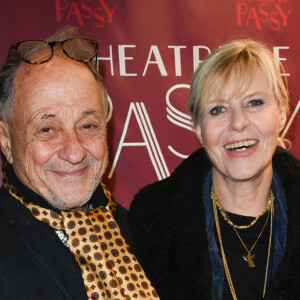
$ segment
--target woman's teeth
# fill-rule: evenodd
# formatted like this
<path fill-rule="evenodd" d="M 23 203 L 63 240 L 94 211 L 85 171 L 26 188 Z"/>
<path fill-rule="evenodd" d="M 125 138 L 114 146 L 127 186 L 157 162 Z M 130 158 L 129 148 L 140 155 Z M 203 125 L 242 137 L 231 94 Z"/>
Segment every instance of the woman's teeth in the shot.
<path fill-rule="evenodd" d="M 259 141 L 257 140 L 248 140 L 246 141 L 242 141 L 230 144 L 226 144 L 225 147 L 228 150 L 240 152 L 247 150 L 247 149 L 252 147 Z"/>

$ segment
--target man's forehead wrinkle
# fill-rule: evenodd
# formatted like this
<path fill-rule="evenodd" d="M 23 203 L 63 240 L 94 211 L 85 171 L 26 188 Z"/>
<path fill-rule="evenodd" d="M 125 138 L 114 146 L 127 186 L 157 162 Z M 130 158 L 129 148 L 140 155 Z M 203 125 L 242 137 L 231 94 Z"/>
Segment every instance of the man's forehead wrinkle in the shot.
<path fill-rule="evenodd" d="M 66 95 L 75 95 L 75 93 L 77 97 L 87 98 L 86 97 L 85 89 L 75 90 L 71 88 L 66 84 L 61 83 L 58 78 L 56 82 L 43 82 L 39 79 L 35 79 L 30 82 L 25 82 L 18 84 L 16 92 L 16 97 L 22 99 L 25 93 L 27 97 L 31 97 L 39 98 L 39 101 L 43 102 L 44 97 L 55 100 L 64 99 Z"/>
<path fill-rule="evenodd" d="M 40 88 L 38 87 L 41 86 L 44 91 L 50 94 L 57 94 L 54 96 L 59 97 L 59 93 L 80 93 L 80 96 L 85 97 L 86 93 L 86 89 L 76 89 L 76 91 L 68 87 L 72 82 L 74 77 L 73 76 L 74 72 L 79 74 L 84 74 L 88 71 L 85 65 L 72 61 L 71 62 L 67 59 L 56 56 L 51 60 L 45 64 L 37 65 L 31 65 L 26 63 L 22 63 L 16 74 L 15 81 L 15 85 L 16 93 L 19 94 L 23 93 L 25 91 L 29 93 L 33 87 L 37 92 Z M 85 76 L 85 80 L 95 80 L 91 73 L 88 79 Z M 80 75 L 79 78 L 83 78 L 85 75 L 82 76 Z M 95 84 L 92 81 L 91 84 Z"/>
<path fill-rule="evenodd" d="M 31 65 L 26 63 L 22 63 L 19 68 L 16 74 L 15 81 L 15 86 L 17 91 L 21 88 L 26 88 L 26 85 L 39 85 L 39 83 L 43 83 L 45 86 L 45 79 L 50 84 L 48 86 L 57 84 L 58 86 L 61 82 L 60 78 L 61 80 L 64 76 L 64 80 L 68 81 L 68 69 L 73 70 L 81 67 L 81 65 L 73 65 L 65 59 L 54 59 L 44 64 L 36 65 Z M 66 89 L 67 87 L 65 84 L 64 86 Z M 70 78 L 71 81 L 71 75 Z"/>
<path fill-rule="evenodd" d="M 54 77 L 59 76 L 59 77 L 63 74 L 65 70 L 61 68 L 56 68 L 56 64 L 58 64 L 58 62 L 54 61 L 49 61 L 49 62 L 42 64 L 34 65 L 36 64 L 30 64 L 23 62 L 20 66 L 18 72 L 23 78 L 29 76 L 38 76 L 38 78 L 40 73 L 46 72 L 48 77 L 52 77 L 51 75 L 53 74 L 53 70 L 48 70 L 50 69 L 54 69 L 56 73 Z"/>
<path fill-rule="evenodd" d="M 28 72 L 29 67 L 24 70 L 20 70 L 16 75 L 14 84 L 16 92 L 16 95 L 20 94 L 20 98 L 25 92 L 28 96 L 32 93 L 36 94 L 37 93 L 46 93 L 50 96 L 56 94 L 62 94 L 63 92 L 72 91 L 68 87 L 68 85 L 62 85 L 59 79 L 61 76 L 58 71 L 54 73 L 55 77 L 47 77 L 49 81 L 45 81 L 44 76 L 42 79 L 43 74 L 37 70 L 33 71 L 32 70 Z"/>

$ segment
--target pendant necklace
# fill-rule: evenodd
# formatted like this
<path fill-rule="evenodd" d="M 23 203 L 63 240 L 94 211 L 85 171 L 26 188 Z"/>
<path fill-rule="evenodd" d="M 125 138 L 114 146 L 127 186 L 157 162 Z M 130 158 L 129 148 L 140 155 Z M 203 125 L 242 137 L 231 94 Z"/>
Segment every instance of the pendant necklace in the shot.
<path fill-rule="evenodd" d="M 263 292 L 263 298 L 264 298 L 266 290 L 268 273 L 270 257 L 270 253 L 271 247 L 273 222 L 274 208 L 274 196 L 271 190 L 270 192 L 268 205 L 269 209 L 267 219 L 258 237 L 253 245 L 250 250 L 246 246 L 242 240 L 235 227 L 236 226 L 232 226 L 234 229 L 237 235 L 247 252 L 247 254 L 243 256 L 243 259 L 248 262 L 248 267 L 255 267 L 253 260 L 255 254 L 251 254 L 254 248 L 262 234 L 268 222 L 269 218 L 271 219 L 270 224 L 270 229 L 268 249 L 265 276 Z M 220 207 L 220 204 L 216 195 L 212 187 L 211 192 L 211 197 L 213 205 L 214 214 L 217 233 L 220 245 L 220 250 L 222 258 L 224 269 L 229 286 L 232 295 L 234 300 L 237 300 L 237 298 L 234 287 L 231 277 L 223 245 L 222 240 L 221 232 L 218 215 L 218 207 Z M 230 220 L 227 214 L 226 215 L 228 220 Z M 227 212 L 224 210 L 225 214 Z"/>
<path fill-rule="evenodd" d="M 255 254 L 252 254 L 252 252 L 257 243 L 261 236 L 269 220 L 270 213 L 270 209 L 268 212 L 267 218 L 263 227 L 257 238 L 254 243 L 250 249 L 250 251 L 242 239 L 235 226 L 232 226 L 236 234 L 241 242 L 243 246 L 247 252 L 247 254 L 242 256 L 244 260 L 248 262 L 248 266 L 251 267 L 255 267 L 255 265 L 253 259 L 255 256 Z M 226 211 L 224 211 L 228 220 L 232 223 Z M 217 207 L 219 208 L 218 204 Z"/>

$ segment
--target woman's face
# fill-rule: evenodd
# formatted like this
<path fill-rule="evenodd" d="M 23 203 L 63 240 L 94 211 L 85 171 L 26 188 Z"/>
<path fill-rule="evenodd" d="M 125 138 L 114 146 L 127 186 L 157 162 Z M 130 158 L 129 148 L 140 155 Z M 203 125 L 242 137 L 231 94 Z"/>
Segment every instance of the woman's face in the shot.
<path fill-rule="evenodd" d="M 262 174 L 264 170 L 268 169 L 272 171 L 271 160 L 277 144 L 277 139 L 285 124 L 286 118 L 286 111 L 285 107 L 279 107 L 272 92 L 270 90 L 266 75 L 259 69 L 256 73 L 253 80 L 248 89 L 242 96 L 232 96 L 237 78 L 233 75 L 224 90 L 221 101 L 216 102 L 212 93 L 205 106 L 200 125 L 198 126 L 197 131 L 198 138 L 205 148 L 214 166 L 214 170 L 224 177 L 233 180 L 249 180 Z"/>

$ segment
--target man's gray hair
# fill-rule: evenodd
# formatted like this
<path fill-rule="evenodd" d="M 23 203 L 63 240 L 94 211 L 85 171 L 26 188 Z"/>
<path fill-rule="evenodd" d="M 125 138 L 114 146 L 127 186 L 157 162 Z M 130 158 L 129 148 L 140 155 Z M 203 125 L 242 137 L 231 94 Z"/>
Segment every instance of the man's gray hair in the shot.
<path fill-rule="evenodd" d="M 11 117 L 14 100 L 15 92 L 14 78 L 19 68 L 22 61 L 17 52 L 18 51 L 11 51 L 8 56 L 6 61 L 2 67 L 0 73 L 0 121 L 6 122 L 11 131 Z M 104 85 L 103 80 L 96 67 L 95 66 L 93 61 L 89 62 L 83 62 L 88 68 L 92 73 L 98 84 L 101 91 L 104 113 L 107 114 L 108 108 L 108 98 L 106 89 Z M 46 39 L 46 41 L 64 41 L 64 40 L 77 37 L 77 33 L 78 31 L 76 27 L 66 27 Z"/>

